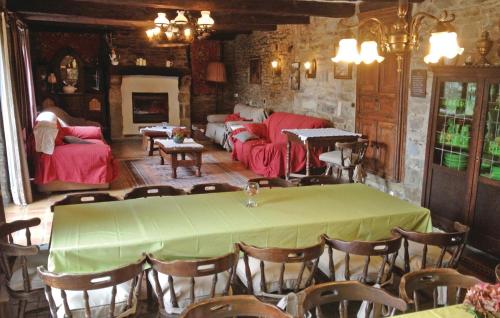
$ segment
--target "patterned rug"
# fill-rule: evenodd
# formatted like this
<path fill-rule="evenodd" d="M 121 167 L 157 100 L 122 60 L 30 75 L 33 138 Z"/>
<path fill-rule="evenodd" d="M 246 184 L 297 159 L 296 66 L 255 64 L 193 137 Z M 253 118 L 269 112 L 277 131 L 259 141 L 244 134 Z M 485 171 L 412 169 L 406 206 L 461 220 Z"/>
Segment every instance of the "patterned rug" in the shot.
<path fill-rule="evenodd" d="M 148 185 L 169 185 L 187 190 L 191 188 L 194 184 L 215 182 L 222 183 L 227 183 L 241 187 L 247 183 L 247 177 L 242 173 L 244 170 L 239 163 L 223 163 L 218 161 L 210 154 L 205 153 L 202 158 L 201 177 L 196 177 L 194 167 L 177 167 L 177 179 L 171 178 L 171 167 L 167 160 L 164 165 L 160 165 L 160 160 L 159 156 L 121 160 L 121 183 L 125 184 L 129 187 L 134 187 Z"/>

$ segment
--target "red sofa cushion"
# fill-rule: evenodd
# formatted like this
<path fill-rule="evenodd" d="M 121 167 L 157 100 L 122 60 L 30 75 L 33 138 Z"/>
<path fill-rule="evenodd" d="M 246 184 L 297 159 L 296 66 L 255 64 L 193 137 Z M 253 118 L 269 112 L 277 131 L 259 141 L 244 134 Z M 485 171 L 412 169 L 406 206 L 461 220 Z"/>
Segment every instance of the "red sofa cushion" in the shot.
<path fill-rule="evenodd" d="M 249 123 L 243 125 L 245 129 L 262 139 L 267 139 L 267 126 L 263 123 Z"/>
<path fill-rule="evenodd" d="M 286 163 L 286 144 L 287 140 L 286 135 L 282 133 L 282 129 L 291 129 L 324 128 L 329 126 L 329 122 L 324 119 L 307 116 L 281 112 L 277 112 L 272 114 L 264 123 L 267 127 L 267 141 L 263 139 L 255 140 L 251 140 L 243 143 L 233 138 L 233 159 L 241 161 L 247 167 L 259 174 L 268 177 L 273 177 L 284 176 Z M 305 147 L 300 143 L 292 143 L 291 148 L 291 172 L 297 172 L 305 168 Z M 311 165 L 317 167 L 322 165 L 319 159 L 319 151 L 311 153 Z"/>
<path fill-rule="evenodd" d="M 62 129 L 64 133 L 64 135 L 68 135 L 77 137 L 83 139 L 102 139 L 102 134 L 101 129 L 100 127 L 92 126 L 68 126 L 66 127 L 62 127 Z"/>

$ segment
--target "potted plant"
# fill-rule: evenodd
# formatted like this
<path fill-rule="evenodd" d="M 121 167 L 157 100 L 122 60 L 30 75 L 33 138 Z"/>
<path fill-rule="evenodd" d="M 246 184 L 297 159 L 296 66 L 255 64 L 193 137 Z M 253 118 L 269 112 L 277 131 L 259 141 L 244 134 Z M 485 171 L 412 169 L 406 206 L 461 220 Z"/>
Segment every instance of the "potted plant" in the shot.
<path fill-rule="evenodd" d="M 172 138 L 174 142 L 179 144 L 183 143 L 185 138 L 188 136 L 188 132 L 186 129 L 182 128 L 174 128 L 172 131 Z"/>
<path fill-rule="evenodd" d="M 475 317 L 480 318 L 496 318 L 500 317 L 500 283 L 494 284 L 483 283 L 479 283 L 471 288 L 467 293 L 465 297 L 464 303 L 468 308 L 468 309 Z"/>

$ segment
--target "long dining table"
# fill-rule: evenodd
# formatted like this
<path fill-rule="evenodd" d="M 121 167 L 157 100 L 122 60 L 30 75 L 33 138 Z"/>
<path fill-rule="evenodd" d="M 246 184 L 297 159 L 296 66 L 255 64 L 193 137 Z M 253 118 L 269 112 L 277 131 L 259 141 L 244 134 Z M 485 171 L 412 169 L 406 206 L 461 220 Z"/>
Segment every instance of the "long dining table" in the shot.
<path fill-rule="evenodd" d="M 326 233 L 331 237 L 346 240 L 378 240 L 392 236 L 390 230 L 397 226 L 407 229 L 425 232 L 433 230 L 429 210 L 394 197 L 362 184 L 344 184 L 338 185 L 261 189 L 257 197 L 258 206 L 250 209 L 244 205 L 246 197 L 244 191 L 164 197 L 154 197 L 120 201 L 60 206 L 55 207 L 48 267 L 50 271 L 63 273 L 83 273 L 107 270 L 134 262 L 145 253 L 151 253 L 159 258 L 167 260 L 213 257 L 230 252 L 236 242 L 241 241 L 263 247 L 299 247 L 315 244 L 321 234 Z"/>

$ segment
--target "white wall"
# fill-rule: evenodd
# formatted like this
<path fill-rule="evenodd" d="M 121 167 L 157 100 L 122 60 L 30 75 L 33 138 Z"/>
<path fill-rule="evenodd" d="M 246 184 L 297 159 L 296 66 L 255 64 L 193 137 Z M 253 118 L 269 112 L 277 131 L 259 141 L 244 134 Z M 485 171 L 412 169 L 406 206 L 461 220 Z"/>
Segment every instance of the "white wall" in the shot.
<path fill-rule="evenodd" d="M 169 105 L 169 123 L 173 125 L 180 125 L 180 116 L 178 94 L 179 94 L 178 81 L 178 77 L 156 76 L 134 75 L 122 77 L 121 91 L 122 99 L 123 135 L 134 135 L 139 134 L 140 127 L 156 125 L 153 123 L 147 123 L 141 124 L 133 123 L 132 104 L 132 92 L 147 93 L 168 93 Z"/>

